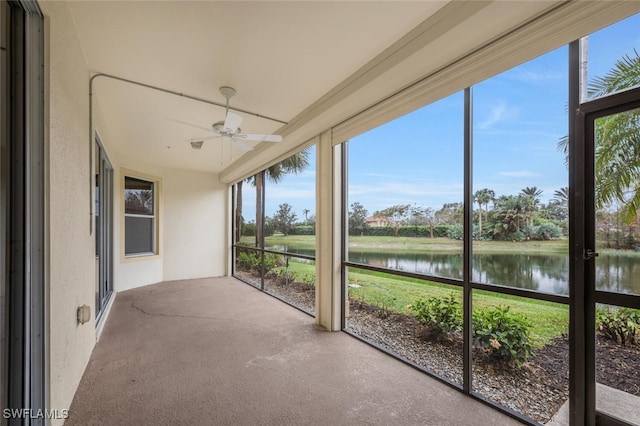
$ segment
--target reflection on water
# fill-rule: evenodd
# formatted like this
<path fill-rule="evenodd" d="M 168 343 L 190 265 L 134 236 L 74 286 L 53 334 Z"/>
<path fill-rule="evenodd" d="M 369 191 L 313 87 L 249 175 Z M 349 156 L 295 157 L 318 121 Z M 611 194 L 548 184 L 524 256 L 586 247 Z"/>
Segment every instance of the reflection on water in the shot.
<path fill-rule="evenodd" d="M 509 286 L 532 290 L 545 293 L 569 295 L 569 259 L 567 255 L 515 254 L 509 254 L 474 254 L 473 259 L 472 280 L 476 282 Z M 351 261 L 405 271 L 452 278 L 462 279 L 463 267 L 462 254 L 444 253 L 401 254 L 395 253 L 366 253 L 350 251 L 348 256 Z M 596 288 L 600 290 L 624 293 L 640 294 L 640 259 L 633 257 L 601 254 L 596 263 Z"/>
<path fill-rule="evenodd" d="M 569 291 L 569 259 L 567 255 L 549 254 L 474 254 L 472 280 L 477 282 L 522 288 L 546 293 L 568 295 Z M 442 277 L 462 279 L 463 265 L 462 253 L 408 253 L 360 252 L 352 249 L 348 252 L 350 261 L 386 268 Z M 640 258 L 636 257 L 603 253 L 598 257 L 596 265 L 596 285 L 598 290 L 626 293 L 640 294 Z M 279 250 L 286 251 L 287 247 L 279 246 Z M 297 253 L 306 254 L 304 250 L 296 250 Z"/>

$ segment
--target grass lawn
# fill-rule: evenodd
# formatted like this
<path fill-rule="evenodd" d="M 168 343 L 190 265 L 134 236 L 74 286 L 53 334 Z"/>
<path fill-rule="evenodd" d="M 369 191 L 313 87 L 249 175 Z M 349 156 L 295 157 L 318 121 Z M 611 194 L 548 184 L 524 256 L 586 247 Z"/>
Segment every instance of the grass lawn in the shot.
<path fill-rule="evenodd" d="M 358 288 L 349 287 L 349 296 L 370 304 L 397 312 L 409 314 L 407 306 L 419 299 L 426 299 L 432 297 L 444 297 L 453 291 L 462 303 L 462 287 L 455 286 L 416 279 L 400 277 L 389 274 L 350 268 L 348 276 L 349 284 L 352 285 L 357 282 Z M 510 306 L 512 312 L 521 313 L 529 319 L 533 326 L 531 333 L 533 347 L 541 347 L 555 337 L 568 332 L 569 314 L 568 306 L 560 304 L 477 290 L 474 293 L 473 303 L 474 309 L 480 309 L 492 306 L 505 305 Z M 314 274 L 314 266 L 306 263 L 290 261 L 289 271 L 298 276 Z"/>
<path fill-rule="evenodd" d="M 427 251 L 437 252 L 456 251 L 462 251 L 463 245 L 462 241 L 444 238 L 394 237 L 350 236 L 349 241 L 349 248 L 359 251 L 392 251 L 401 250 L 407 253 L 417 253 Z M 525 253 L 564 254 L 568 252 L 568 240 L 563 239 L 552 241 L 530 241 L 520 242 L 498 241 L 474 241 L 473 246 L 474 251 L 480 253 Z M 316 237 L 312 235 L 293 235 L 285 236 L 281 234 L 276 234 L 265 238 L 265 246 L 286 246 L 290 249 L 313 250 L 315 246 Z M 248 244 L 253 244 L 253 237 L 243 237 L 241 241 Z"/>
<path fill-rule="evenodd" d="M 446 296 L 453 291 L 462 303 L 462 287 L 436 283 L 424 280 L 400 277 L 390 274 L 350 268 L 348 276 L 349 284 L 349 296 L 378 307 L 392 311 L 409 314 L 408 306 L 420 299 Z M 532 332 L 532 346 L 541 347 L 555 337 L 568 332 L 569 310 L 567 305 L 507 295 L 485 291 L 474 290 L 473 309 L 481 309 L 492 306 L 503 305 L 509 306 L 512 312 L 520 313 L 527 317 L 533 325 Z M 412 254 L 429 252 L 440 253 L 451 251 L 462 252 L 462 241 L 444 238 L 390 237 L 357 236 L 349 238 L 349 248 L 361 252 L 398 252 Z M 546 254 L 566 255 L 568 251 L 568 239 L 552 241 L 533 241 L 519 242 L 497 241 L 473 241 L 473 253 L 502 254 Z M 265 246 L 286 246 L 291 253 L 299 250 L 308 252 L 315 249 L 316 236 L 285 236 L 280 234 L 265 238 Z M 288 269 L 301 279 L 307 281 L 315 276 L 315 265 L 308 263 L 299 262 L 292 259 Z M 603 249 L 600 253 L 621 256 L 640 257 L 640 252 Z M 253 245 L 254 237 L 243 237 L 242 242 Z"/>

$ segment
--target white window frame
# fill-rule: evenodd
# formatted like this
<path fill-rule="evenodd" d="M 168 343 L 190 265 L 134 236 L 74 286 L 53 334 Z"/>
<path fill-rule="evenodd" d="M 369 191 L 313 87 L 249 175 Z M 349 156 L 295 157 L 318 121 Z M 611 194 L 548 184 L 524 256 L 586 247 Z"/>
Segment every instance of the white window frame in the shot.
<path fill-rule="evenodd" d="M 160 201 L 161 180 L 157 177 L 125 169 L 121 169 L 121 189 L 120 193 L 121 211 L 121 249 L 122 259 L 125 261 L 142 260 L 146 260 L 150 258 L 159 257 L 160 253 Z M 153 197 L 153 215 L 126 213 L 125 208 L 125 195 L 126 191 L 125 187 L 127 178 L 131 178 L 143 181 L 148 182 L 152 185 Z M 131 253 L 126 253 L 126 218 L 134 217 L 149 219 L 152 221 L 152 251 Z"/>

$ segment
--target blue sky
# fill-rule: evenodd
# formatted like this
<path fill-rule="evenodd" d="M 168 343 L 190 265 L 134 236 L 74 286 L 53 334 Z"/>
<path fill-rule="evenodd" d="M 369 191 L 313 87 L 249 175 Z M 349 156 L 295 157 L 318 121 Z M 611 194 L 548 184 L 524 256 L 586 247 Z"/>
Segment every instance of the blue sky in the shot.
<path fill-rule="evenodd" d="M 564 156 L 556 148 L 558 140 L 567 133 L 567 96 L 568 48 L 564 46 L 558 49 L 478 84 L 473 87 L 474 117 L 473 189 L 491 188 L 499 195 L 517 194 L 524 187 L 535 186 L 543 190 L 542 201 L 547 202 L 557 189 L 568 186 L 568 171 L 564 163 Z M 371 213 L 395 204 L 414 204 L 439 210 L 444 203 L 463 201 L 463 93 L 457 93 L 356 137 L 349 142 L 349 204 L 358 201 Z M 634 48 L 640 51 L 640 15 L 636 15 L 589 36 L 589 78 L 606 73 L 622 55 L 633 54 Z M 278 185 L 268 184 L 266 196 L 266 216 L 273 216 L 280 204 L 286 202 L 292 205 L 299 219 L 303 219 L 303 209 L 308 209 L 315 215 L 315 149 L 311 148 L 309 168 L 300 175 L 286 177 Z M 254 217 L 255 193 L 245 186 L 244 216 L 247 221 Z"/>

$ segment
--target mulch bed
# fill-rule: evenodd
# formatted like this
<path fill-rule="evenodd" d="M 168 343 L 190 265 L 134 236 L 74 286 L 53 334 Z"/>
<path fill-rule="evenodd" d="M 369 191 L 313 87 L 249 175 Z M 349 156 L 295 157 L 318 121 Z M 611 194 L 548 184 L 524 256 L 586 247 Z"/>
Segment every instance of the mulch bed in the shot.
<path fill-rule="evenodd" d="M 499 362 L 487 356 L 478 348 L 474 348 L 473 360 L 473 390 L 507 407 L 523 414 L 541 423 L 546 423 L 568 398 L 569 372 L 569 344 L 567 336 L 561 336 L 539 349 L 534 350 L 531 357 L 520 369 L 509 363 Z M 460 339 L 445 341 L 432 341 L 412 316 L 393 313 L 387 316 L 376 308 L 360 302 L 351 302 L 350 315 L 347 322 L 347 329 L 456 384 L 462 384 L 462 343 Z M 597 341 L 597 382 L 640 397 L 640 345 L 630 346 L 619 346 L 599 335 Z"/>

